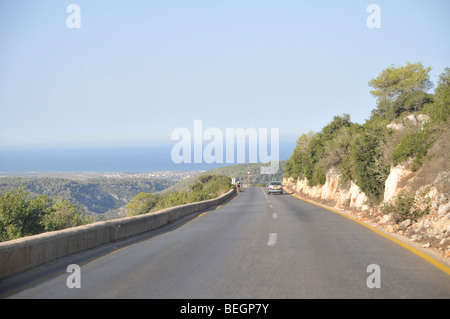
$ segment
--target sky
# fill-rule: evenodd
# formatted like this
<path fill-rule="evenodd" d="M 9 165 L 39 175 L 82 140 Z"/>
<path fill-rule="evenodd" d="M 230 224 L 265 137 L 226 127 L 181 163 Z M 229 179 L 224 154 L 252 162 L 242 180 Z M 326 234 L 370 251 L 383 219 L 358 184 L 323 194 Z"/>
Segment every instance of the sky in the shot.
<path fill-rule="evenodd" d="M 367 83 L 392 64 L 404 65 L 408 62 L 420 62 L 432 68 L 431 79 L 435 84 L 444 67 L 450 67 L 450 2 L 446 0 L 413 1 L 345 0 L 340 1 L 260 0 L 215 0 L 85 1 L 1 0 L 0 8 L 0 150 L 87 147 L 103 147 L 168 145 L 173 129 L 181 127 L 193 130 L 194 120 L 201 120 L 204 128 L 279 128 L 281 142 L 294 143 L 300 135 L 309 131 L 320 131 L 335 115 L 350 114 L 352 122 L 364 123 L 376 105 Z M 66 21 L 72 12 L 65 11 L 71 3 L 80 7 L 80 28 L 69 28 Z M 380 28 L 369 28 L 367 6 L 377 4 L 380 9 Z"/>

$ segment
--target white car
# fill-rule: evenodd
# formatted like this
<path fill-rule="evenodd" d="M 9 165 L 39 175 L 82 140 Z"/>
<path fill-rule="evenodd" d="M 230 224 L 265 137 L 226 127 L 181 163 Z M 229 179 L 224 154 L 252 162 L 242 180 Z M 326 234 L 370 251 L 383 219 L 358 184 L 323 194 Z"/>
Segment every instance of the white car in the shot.
<path fill-rule="evenodd" d="M 273 181 L 269 183 L 268 190 L 268 194 L 270 195 L 272 193 L 277 193 L 282 195 L 283 194 L 283 190 L 282 183 L 277 181 Z"/>

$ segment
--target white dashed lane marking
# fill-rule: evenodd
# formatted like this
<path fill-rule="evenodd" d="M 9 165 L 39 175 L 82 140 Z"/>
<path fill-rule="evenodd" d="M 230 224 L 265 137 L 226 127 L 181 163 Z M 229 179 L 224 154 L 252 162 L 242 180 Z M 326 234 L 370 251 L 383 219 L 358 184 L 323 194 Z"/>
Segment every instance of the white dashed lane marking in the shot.
<path fill-rule="evenodd" d="M 272 247 L 276 245 L 277 241 L 277 234 L 275 233 L 270 233 L 268 242 L 267 244 Z"/>

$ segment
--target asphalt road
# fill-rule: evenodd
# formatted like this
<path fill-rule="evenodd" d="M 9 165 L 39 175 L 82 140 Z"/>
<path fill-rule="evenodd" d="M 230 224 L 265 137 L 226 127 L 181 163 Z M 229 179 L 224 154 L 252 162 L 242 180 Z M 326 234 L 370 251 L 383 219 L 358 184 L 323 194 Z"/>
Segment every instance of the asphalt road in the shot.
<path fill-rule="evenodd" d="M 15 298 L 241 298 L 249 299 L 266 298 L 450 298 L 450 276 L 426 260 L 401 246 L 352 220 L 320 207 L 300 200 L 289 195 L 267 195 L 264 188 L 251 188 L 244 191 L 227 203 L 175 227 L 171 225 L 162 232 L 152 232 L 134 242 L 115 243 L 99 250 L 60 261 L 60 268 L 47 266 L 47 271 L 37 270 L 19 283 L 4 282 L 16 290 L 3 291 L 4 297 Z M 80 264 L 80 288 L 68 289 L 67 280 L 71 274 L 66 272 L 61 262 Z M 368 282 L 380 285 L 369 289 Z"/>

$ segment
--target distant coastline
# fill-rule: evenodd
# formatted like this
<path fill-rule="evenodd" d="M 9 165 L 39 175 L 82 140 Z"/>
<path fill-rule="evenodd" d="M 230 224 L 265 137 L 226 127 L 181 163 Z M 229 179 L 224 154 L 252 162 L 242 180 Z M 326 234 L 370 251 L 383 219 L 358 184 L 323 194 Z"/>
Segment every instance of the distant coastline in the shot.
<path fill-rule="evenodd" d="M 82 181 L 97 178 L 115 178 L 119 179 L 134 178 L 140 178 L 144 179 L 149 178 L 162 178 L 174 180 L 180 180 L 194 176 L 204 172 L 204 170 L 199 170 L 197 171 L 166 171 L 144 172 L 135 172 L 131 173 L 123 172 L 32 172 L 8 173 L 0 172 L 0 178 L 58 178 Z"/>
<path fill-rule="evenodd" d="M 122 147 L 96 148 L 78 148 L 42 149 L 0 150 L 0 175 L 25 174 L 29 177 L 41 174 L 55 174 L 70 173 L 73 177 L 77 174 L 91 174 L 116 173 L 127 173 L 132 174 L 171 171 L 181 171 L 185 172 L 198 171 L 204 171 L 238 164 L 240 163 L 194 163 L 188 164 L 184 163 L 178 164 L 174 163 L 171 158 L 171 145 L 163 146 Z M 295 146 L 290 143 L 280 143 L 280 160 L 289 159 Z"/>

